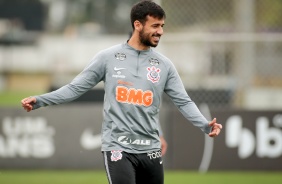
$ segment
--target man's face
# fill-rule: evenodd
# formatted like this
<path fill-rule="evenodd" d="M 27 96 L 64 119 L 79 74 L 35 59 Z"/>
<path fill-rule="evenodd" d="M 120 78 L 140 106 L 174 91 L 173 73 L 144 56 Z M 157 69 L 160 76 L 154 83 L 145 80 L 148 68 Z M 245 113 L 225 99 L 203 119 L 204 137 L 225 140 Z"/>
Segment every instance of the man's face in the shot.
<path fill-rule="evenodd" d="M 147 46 L 155 47 L 157 46 L 160 40 L 160 38 L 163 34 L 164 19 L 160 19 L 149 16 L 147 16 L 147 20 L 143 26 L 142 29 L 139 33 L 139 38 L 142 45 Z"/>

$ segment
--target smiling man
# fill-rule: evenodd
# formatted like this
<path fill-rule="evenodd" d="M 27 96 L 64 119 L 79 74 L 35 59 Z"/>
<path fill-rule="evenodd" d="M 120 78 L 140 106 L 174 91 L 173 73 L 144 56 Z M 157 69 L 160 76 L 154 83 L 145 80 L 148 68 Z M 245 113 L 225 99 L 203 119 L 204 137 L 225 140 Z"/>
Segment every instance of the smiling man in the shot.
<path fill-rule="evenodd" d="M 163 29 L 165 17 L 165 12 L 163 11 L 158 11 L 147 14 L 147 11 L 150 5 L 144 3 L 139 6 L 135 6 L 132 8 L 131 15 L 131 23 L 133 30 L 133 34 L 128 43 L 130 45 L 135 48 L 139 50 L 146 50 L 150 48 L 148 47 L 156 47 L 158 44 L 163 33 Z"/>
<path fill-rule="evenodd" d="M 211 137 L 217 136 L 220 132 L 222 125 L 216 123 L 216 118 L 209 122 L 200 112 L 194 102 L 190 99 L 172 62 L 166 57 L 151 48 L 157 46 L 163 33 L 163 29 L 165 18 L 165 12 L 160 6 L 151 1 L 141 1 L 133 6 L 131 12 L 131 21 L 133 32 L 129 40 L 125 43 L 114 46 L 100 52 L 92 59 L 90 63 L 72 82 L 53 92 L 37 96 L 26 98 L 22 100 L 22 105 L 27 112 L 41 107 L 69 102 L 77 98 L 92 88 L 101 81 L 105 83 L 104 116 L 102 128 L 102 151 L 104 158 L 105 167 L 110 184 L 162 184 L 164 181 L 163 163 L 162 159 L 161 144 L 162 139 L 159 124 L 159 112 L 163 91 L 167 94 L 178 108 L 185 118 Z"/>

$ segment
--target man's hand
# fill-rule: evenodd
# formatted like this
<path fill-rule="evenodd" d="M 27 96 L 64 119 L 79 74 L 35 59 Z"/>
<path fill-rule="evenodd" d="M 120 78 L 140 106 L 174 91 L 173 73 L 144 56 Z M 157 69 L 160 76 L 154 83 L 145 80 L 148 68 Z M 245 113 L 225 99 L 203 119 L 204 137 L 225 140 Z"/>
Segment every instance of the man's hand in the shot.
<path fill-rule="evenodd" d="M 162 157 L 163 156 L 164 156 L 167 150 L 167 148 L 168 146 L 166 141 L 163 136 L 160 136 L 161 146 Z"/>
<path fill-rule="evenodd" d="M 27 97 L 29 98 L 25 98 L 21 100 L 22 106 L 27 112 L 30 112 L 33 108 L 33 104 L 36 103 L 36 98 L 34 97 Z"/>
<path fill-rule="evenodd" d="M 216 122 L 216 118 L 214 118 L 209 124 L 210 127 L 212 127 L 212 129 L 211 133 L 207 134 L 211 137 L 215 137 L 218 136 L 222 128 L 222 125 L 217 123 Z"/>

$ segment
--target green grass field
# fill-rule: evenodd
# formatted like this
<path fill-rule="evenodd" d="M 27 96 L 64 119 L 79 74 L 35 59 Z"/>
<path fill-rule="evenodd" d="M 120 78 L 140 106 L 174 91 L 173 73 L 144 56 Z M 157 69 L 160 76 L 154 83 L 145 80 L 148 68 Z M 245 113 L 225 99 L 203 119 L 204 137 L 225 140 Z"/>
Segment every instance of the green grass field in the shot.
<path fill-rule="evenodd" d="M 17 106 L 21 107 L 21 103 L 20 102 L 23 98 L 33 95 L 37 94 L 38 93 L 30 92 L 14 92 L 16 91 L 10 92 L 6 91 L 4 92 L 0 92 L 0 106 L 8 106 L 10 107 Z M 40 94 L 39 92 L 38 94 Z"/>
<path fill-rule="evenodd" d="M 165 171 L 165 184 L 231 184 L 280 184 L 282 180 L 282 172 L 227 172 L 209 172 L 204 174 L 196 172 L 188 171 Z M 89 170 L 83 171 L 46 171 L 42 170 L 36 171 L 22 171 L 4 170 L 0 170 L 0 183 L 3 184 L 108 184 L 106 176 L 104 171 Z"/>

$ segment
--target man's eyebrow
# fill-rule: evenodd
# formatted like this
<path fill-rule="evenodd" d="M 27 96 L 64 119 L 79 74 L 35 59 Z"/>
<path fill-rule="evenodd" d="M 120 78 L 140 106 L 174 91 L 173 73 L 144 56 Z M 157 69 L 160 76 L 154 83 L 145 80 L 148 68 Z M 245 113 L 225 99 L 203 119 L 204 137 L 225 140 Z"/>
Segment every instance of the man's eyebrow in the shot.
<path fill-rule="evenodd" d="M 163 27 L 165 24 L 157 23 L 153 23 L 152 26 L 154 26 L 159 25 Z"/>

